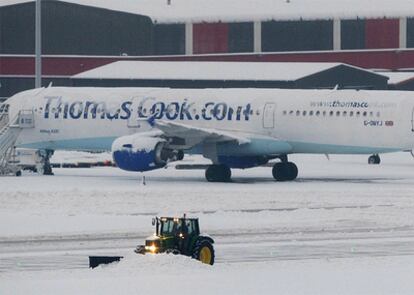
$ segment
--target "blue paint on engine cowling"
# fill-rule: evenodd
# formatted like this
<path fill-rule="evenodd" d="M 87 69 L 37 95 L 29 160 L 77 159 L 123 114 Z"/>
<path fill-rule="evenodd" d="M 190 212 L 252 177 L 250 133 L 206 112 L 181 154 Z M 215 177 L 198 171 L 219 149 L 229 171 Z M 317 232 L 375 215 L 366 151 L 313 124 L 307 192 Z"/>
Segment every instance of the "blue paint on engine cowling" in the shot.
<path fill-rule="evenodd" d="M 268 161 L 268 159 L 264 157 L 258 156 L 244 156 L 246 157 L 240 156 L 218 156 L 218 162 L 227 166 L 230 168 L 244 169 L 249 168 L 255 167 L 266 164 Z"/>
<path fill-rule="evenodd" d="M 113 158 L 118 167 L 121 169 L 128 171 L 140 172 L 149 171 L 156 169 L 161 168 L 165 166 L 165 164 L 156 164 L 156 158 L 155 151 L 153 150 L 149 152 L 143 151 L 133 151 L 124 149 L 124 150 L 113 151 Z"/>

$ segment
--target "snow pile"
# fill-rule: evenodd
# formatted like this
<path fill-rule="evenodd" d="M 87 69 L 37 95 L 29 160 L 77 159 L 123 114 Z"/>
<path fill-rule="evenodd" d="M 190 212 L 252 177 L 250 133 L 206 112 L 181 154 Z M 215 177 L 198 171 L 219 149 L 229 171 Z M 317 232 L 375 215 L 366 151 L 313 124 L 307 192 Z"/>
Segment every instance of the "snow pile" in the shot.
<path fill-rule="evenodd" d="M 298 261 L 285 261 L 273 263 L 213 265 L 204 265 L 187 257 L 168 255 L 131 255 L 125 257 L 121 262 L 97 268 L 93 270 L 40 272 L 10 274 L 0 277 L 0 289 L 3 295 L 50 294 L 56 294 L 57 290 L 60 295 L 71 294 L 168 294 L 307 294 L 363 294 L 368 295 L 411 294 L 414 287 L 412 276 L 414 269 L 414 259 L 410 257 L 389 259 L 385 258 L 373 259 L 341 259 L 329 261 L 320 260 Z"/>
<path fill-rule="evenodd" d="M 50 161 L 54 164 L 67 163 L 71 163 L 75 164 L 80 163 L 94 163 L 101 162 L 112 161 L 112 157 L 111 153 L 105 152 L 107 153 L 93 153 L 87 152 L 65 151 L 56 151 L 52 157 Z"/>

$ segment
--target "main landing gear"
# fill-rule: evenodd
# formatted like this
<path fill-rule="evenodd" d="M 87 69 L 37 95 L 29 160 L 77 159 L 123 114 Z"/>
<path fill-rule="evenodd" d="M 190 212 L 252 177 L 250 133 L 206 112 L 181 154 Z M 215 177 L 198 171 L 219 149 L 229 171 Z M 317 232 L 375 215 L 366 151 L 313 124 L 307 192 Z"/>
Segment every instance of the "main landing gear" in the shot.
<path fill-rule="evenodd" d="M 291 181 L 297 178 L 298 173 L 298 169 L 296 165 L 292 162 L 288 162 L 287 157 L 288 156 L 284 156 L 280 158 L 282 161 L 274 165 L 272 171 L 273 177 L 278 181 Z"/>
<path fill-rule="evenodd" d="M 368 159 L 368 164 L 371 164 L 376 165 L 380 164 L 381 160 L 378 154 L 373 154 L 375 155 L 371 155 Z"/>
<path fill-rule="evenodd" d="M 50 161 L 50 159 L 52 156 L 54 152 L 53 150 L 45 150 L 43 151 L 39 151 L 40 156 L 42 159 L 41 163 L 40 163 L 36 169 L 37 170 L 39 174 L 46 175 L 54 175 Z"/>
<path fill-rule="evenodd" d="M 298 174 L 298 169 L 296 165 L 292 162 L 288 162 L 287 156 L 280 156 L 281 162 L 276 163 L 273 167 L 272 174 L 275 180 L 280 181 L 291 181 L 296 179 Z M 207 167 L 205 173 L 205 177 L 208 182 L 231 182 L 231 169 L 227 165 L 221 164 L 214 164 Z"/>
<path fill-rule="evenodd" d="M 208 182 L 229 182 L 231 179 L 231 170 L 228 166 L 220 164 L 221 165 L 211 165 L 207 168 L 205 172 L 205 176 Z"/>

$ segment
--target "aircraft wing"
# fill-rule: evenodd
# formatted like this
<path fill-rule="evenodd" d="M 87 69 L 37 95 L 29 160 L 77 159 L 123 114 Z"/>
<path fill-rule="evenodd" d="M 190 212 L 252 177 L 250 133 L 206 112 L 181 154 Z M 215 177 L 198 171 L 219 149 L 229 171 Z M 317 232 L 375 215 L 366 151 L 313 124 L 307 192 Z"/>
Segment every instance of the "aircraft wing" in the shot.
<path fill-rule="evenodd" d="M 181 123 L 159 120 L 155 120 L 153 123 L 154 126 L 163 132 L 165 137 L 170 138 L 176 138 L 184 140 L 184 146 L 191 147 L 199 143 L 204 142 L 222 142 L 231 141 L 236 142 L 241 145 L 251 142 L 249 138 L 236 133 L 207 128 L 203 128 L 191 126 Z"/>

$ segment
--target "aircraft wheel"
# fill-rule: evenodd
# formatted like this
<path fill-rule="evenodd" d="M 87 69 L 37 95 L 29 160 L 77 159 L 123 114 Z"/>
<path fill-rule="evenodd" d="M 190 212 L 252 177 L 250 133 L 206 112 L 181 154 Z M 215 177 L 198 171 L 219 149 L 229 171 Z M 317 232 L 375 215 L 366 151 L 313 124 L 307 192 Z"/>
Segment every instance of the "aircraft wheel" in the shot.
<path fill-rule="evenodd" d="M 368 164 L 375 165 L 376 165 L 380 164 L 381 160 L 378 154 L 374 155 L 371 155 L 368 159 Z"/>
<path fill-rule="evenodd" d="M 296 165 L 294 163 L 290 162 L 282 162 L 280 163 L 276 163 L 273 168 L 272 171 L 273 177 L 278 181 L 291 181 L 297 178 L 298 173 L 298 169 Z"/>
<path fill-rule="evenodd" d="M 231 170 L 228 166 L 224 165 L 211 165 L 206 169 L 205 176 L 208 182 L 229 182 L 231 179 Z"/>
<path fill-rule="evenodd" d="M 184 153 L 181 149 L 179 152 L 178 150 L 177 156 L 177 160 L 180 161 L 184 159 Z"/>

